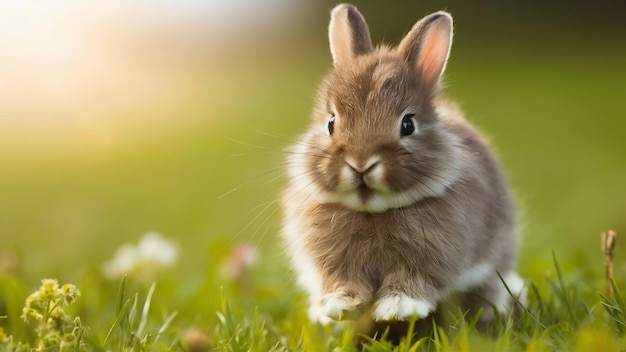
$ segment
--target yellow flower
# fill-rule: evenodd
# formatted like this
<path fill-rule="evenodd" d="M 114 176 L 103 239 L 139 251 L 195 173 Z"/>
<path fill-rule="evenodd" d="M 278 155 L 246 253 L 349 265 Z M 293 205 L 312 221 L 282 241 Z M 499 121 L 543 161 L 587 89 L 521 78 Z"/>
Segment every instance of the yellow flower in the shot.
<path fill-rule="evenodd" d="M 41 299 L 51 300 L 55 300 L 59 298 L 62 294 L 56 279 L 43 279 L 42 284 L 37 293 L 38 297 Z"/>
<path fill-rule="evenodd" d="M 61 291 L 64 299 L 64 303 L 65 305 L 69 305 L 73 303 L 79 298 L 81 294 L 77 287 L 74 285 L 70 284 L 66 284 L 62 286 Z"/>

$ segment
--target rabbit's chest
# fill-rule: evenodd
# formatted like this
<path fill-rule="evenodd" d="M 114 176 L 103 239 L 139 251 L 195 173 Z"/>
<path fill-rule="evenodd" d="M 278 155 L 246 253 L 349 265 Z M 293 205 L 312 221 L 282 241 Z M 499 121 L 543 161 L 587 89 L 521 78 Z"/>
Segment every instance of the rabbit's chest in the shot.
<path fill-rule="evenodd" d="M 348 260 L 367 270 L 372 270 L 383 267 L 403 265 L 404 266 L 411 265 L 423 252 L 424 246 L 423 233 L 419 227 L 390 221 L 384 215 L 376 214 L 357 214 L 355 219 L 348 219 L 344 226 L 334 227 L 327 229 L 335 245 L 338 261 L 344 261 Z"/>

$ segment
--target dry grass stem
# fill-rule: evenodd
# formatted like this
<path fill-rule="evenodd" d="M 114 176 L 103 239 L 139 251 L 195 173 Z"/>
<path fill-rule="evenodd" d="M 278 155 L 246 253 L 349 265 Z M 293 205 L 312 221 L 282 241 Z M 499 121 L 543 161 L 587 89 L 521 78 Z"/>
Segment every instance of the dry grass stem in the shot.
<path fill-rule="evenodd" d="M 607 293 L 611 298 L 614 298 L 614 293 L 612 288 L 611 281 L 613 277 L 613 252 L 616 245 L 616 239 L 617 235 L 615 231 L 611 230 L 601 233 L 601 249 L 605 256 L 606 287 Z"/>

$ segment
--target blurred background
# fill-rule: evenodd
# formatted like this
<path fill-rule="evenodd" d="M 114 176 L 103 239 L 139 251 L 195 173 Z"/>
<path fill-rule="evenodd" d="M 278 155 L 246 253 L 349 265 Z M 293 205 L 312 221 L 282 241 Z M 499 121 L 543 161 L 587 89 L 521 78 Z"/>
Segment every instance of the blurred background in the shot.
<path fill-rule="evenodd" d="M 279 241 L 277 195 L 282 182 L 283 149 L 305 128 L 317 84 L 331 65 L 326 34 L 331 1 L 244 0 L 88 2 L 69 0 L 62 4 L 33 1 L 0 1 L 0 271 L 35 286 L 41 277 L 57 277 L 65 283 L 98 271 L 123 243 L 136 243 L 144 233 L 157 232 L 177 245 L 181 255 L 170 275 L 192 287 L 223 264 L 238 246 L 251 246 L 261 272 L 259 281 L 280 287 L 293 286 Z M 552 269 L 552 249 L 570 273 L 586 279 L 590 286 L 601 280 L 603 260 L 599 247 L 599 233 L 610 228 L 626 235 L 626 20 L 626 3 L 617 1 L 426 1 L 354 1 L 369 23 L 374 42 L 396 43 L 421 16 L 445 8 L 455 17 L 455 40 L 446 74 L 446 95 L 458 101 L 467 115 L 492 141 L 520 204 L 523 222 L 518 269 L 527 277 L 540 278 Z M 618 246 L 616 258 L 626 252 Z"/>

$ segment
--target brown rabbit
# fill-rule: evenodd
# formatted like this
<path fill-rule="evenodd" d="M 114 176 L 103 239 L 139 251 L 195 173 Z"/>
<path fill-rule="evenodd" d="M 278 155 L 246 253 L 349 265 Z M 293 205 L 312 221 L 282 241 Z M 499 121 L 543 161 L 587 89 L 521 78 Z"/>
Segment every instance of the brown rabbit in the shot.
<path fill-rule="evenodd" d="M 479 293 L 502 312 L 510 307 L 511 299 L 496 272 L 501 273 L 514 293 L 521 294 L 524 282 L 512 271 L 517 241 L 515 206 L 500 169 L 487 144 L 453 104 L 439 100 L 440 78 L 445 68 L 452 39 L 452 17 L 444 12 L 434 13 L 417 22 L 396 48 L 373 47 L 366 22 L 354 6 L 342 3 L 332 10 L 329 31 L 330 46 L 334 67 L 321 84 L 309 128 L 290 149 L 288 161 L 288 184 L 282 196 L 284 214 L 283 236 L 300 284 L 310 295 L 309 314 L 312 320 L 324 323 L 341 317 L 346 311 L 368 309 L 377 321 L 406 320 L 415 315 L 422 318 L 433 312 L 441 298 L 454 291 Z M 482 320 L 492 319 L 494 312 L 485 304 Z"/>

